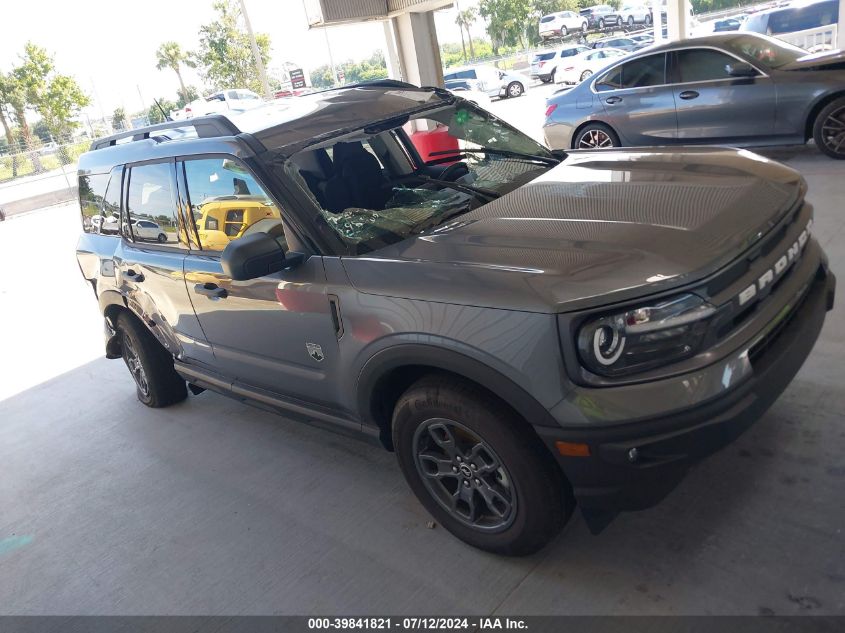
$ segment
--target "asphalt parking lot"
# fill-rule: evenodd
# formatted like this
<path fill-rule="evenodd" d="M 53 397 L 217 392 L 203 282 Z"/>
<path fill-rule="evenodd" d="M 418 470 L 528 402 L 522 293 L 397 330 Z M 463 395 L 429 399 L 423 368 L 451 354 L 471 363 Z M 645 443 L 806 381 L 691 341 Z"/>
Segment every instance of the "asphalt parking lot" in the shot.
<path fill-rule="evenodd" d="M 0 614 L 578 614 L 845 614 L 845 380 L 845 312 L 841 295 L 813 353 L 786 393 L 754 427 L 734 444 L 698 466 L 662 505 L 645 512 L 620 516 L 601 536 L 592 536 L 577 513 L 554 544 L 532 557 L 511 560 L 472 550 L 438 527 L 427 528 L 429 517 L 403 482 L 392 455 L 362 443 L 290 421 L 208 392 L 166 410 L 149 410 L 138 402 L 124 364 L 102 358 L 101 324 L 92 292 L 81 279 L 73 253 L 79 227 L 75 206 L 44 209 L 0 224 Z M 845 278 L 845 220 L 842 199 L 845 166 L 806 148 L 766 151 L 805 173 L 816 210 L 815 230 L 841 280 Z M 536 135 L 547 86 L 516 100 L 493 103 L 494 111 Z"/>

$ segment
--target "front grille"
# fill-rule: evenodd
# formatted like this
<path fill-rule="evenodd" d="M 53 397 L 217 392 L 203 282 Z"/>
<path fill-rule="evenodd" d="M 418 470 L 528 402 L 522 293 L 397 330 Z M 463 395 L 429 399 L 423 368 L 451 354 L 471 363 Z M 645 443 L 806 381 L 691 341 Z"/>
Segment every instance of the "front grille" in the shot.
<path fill-rule="evenodd" d="M 787 315 L 759 341 L 749 349 L 748 356 L 751 365 L 754 366 L 764 358 L 765 354 L 773 345 L 798 314 L 810 293 L 811 283 L 805 290 L 802 295 L 796 302 Z"/>

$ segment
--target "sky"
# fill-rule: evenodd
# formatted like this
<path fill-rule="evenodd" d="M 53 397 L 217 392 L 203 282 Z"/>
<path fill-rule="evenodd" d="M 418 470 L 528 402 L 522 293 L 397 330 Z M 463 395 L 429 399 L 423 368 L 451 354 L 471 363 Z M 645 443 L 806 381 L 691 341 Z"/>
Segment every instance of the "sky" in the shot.
<path fill-rule="evenodd" d="M 0 71 L 7 72 L 14 65 L 26 42 L 30 40 L 44 47 L 54 56 L 58 71 L 75 77 L 93 103 L 86 111 L 93 119 L 109 115 L 120 105 L 131 113 L 148 108 L 154 98 L 165 97 L 175 100 L 179 81 L 171 70 L 157 71 L 155 52 L 161 42 L 173 40 L 189 51 L 197 46 L 199 27 L 213 20 L 212 0 L 148 0 L 126 3 L 113 0 L 28 0 L 24 2 L 5 2 L 0 12 L 0 19 L 17 27 L 6 28 L 0 41 Z M 308 29 L 302 0 L 245 0 L 254 31 L 268 33 L 272 41 L 270 68 L 292 61 L 307 70 L 329 62 L 329 53 L 323 29 Z M 377 49 L 385 50 L 383 27 L 380 21 L 360 24 L 329 27 L 327 31 L 331 54 L 335 62 L 364 59 Z M 435 13 L 439 42 L 460 42 L 460 31 L 454 23 L 455 7 Z M 196 71 L 185 68 L 183 74 L 186 84 L 202 86 Z M 480 19 L 473 29 L 473 35 L 483 36 L 484 26 Z M 477 4 L 479 0 L 460 0 L 461 9 Z"/>

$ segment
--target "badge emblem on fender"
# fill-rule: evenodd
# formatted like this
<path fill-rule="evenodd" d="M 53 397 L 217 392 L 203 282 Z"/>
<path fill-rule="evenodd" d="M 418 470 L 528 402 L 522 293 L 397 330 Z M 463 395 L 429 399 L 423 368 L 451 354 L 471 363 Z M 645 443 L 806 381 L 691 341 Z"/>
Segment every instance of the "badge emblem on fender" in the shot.
<path fill-rule="evenodd" d="M 311 358 L 318 362 L 324 361 L 324 355 L 321 346 L 317 344 L 306 342 L 306 348 L 308 353 Z"/>

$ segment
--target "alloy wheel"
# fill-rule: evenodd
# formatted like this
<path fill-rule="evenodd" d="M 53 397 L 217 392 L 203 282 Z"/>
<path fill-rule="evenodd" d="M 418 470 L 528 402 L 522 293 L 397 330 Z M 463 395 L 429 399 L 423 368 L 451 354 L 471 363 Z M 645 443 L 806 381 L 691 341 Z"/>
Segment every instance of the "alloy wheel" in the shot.
<path fill-rule="evenodd" d="M 513 522 L 516 515 L 517 499 L 513 480 L 495 451 L 475 432 L 455 421 L 441 418 L 427 420 L 417 428 L 413 440 L 415 465 L 424 485 L 433 498 L 456 519 L 471 528 L 487 532 L 499 532 L 508 528 Z"/>
<path fill-rule="evenodd" d="M 146 374 L 134 344 L 129 336 L 124 334 L 122 343 L 124 360 L 138 388 L 144 396 L 149 396 L 149 385 Z"/>
<path fill-rule="evenodd" d="M 508 88 L 508 95 L 511 97 L 518 97 L 522 94 L 523 90 L 521 85 L 516 82 L 512 82 Z"/>
<path fill-rule="evenodd" d="M 839 154 L 845 151 L 845 106 L 830 113 L 822 125 L 822 140 L 825 145 L 831 152 Z"/>
<path fill-rule="evenodd" d="M 578 145 L 578 149 L 601 148 L 613 147 L 613 141 L 609 135 L 604 131 L 600 129 L 592 129 L 584 133 L 579 140 Z"/>

